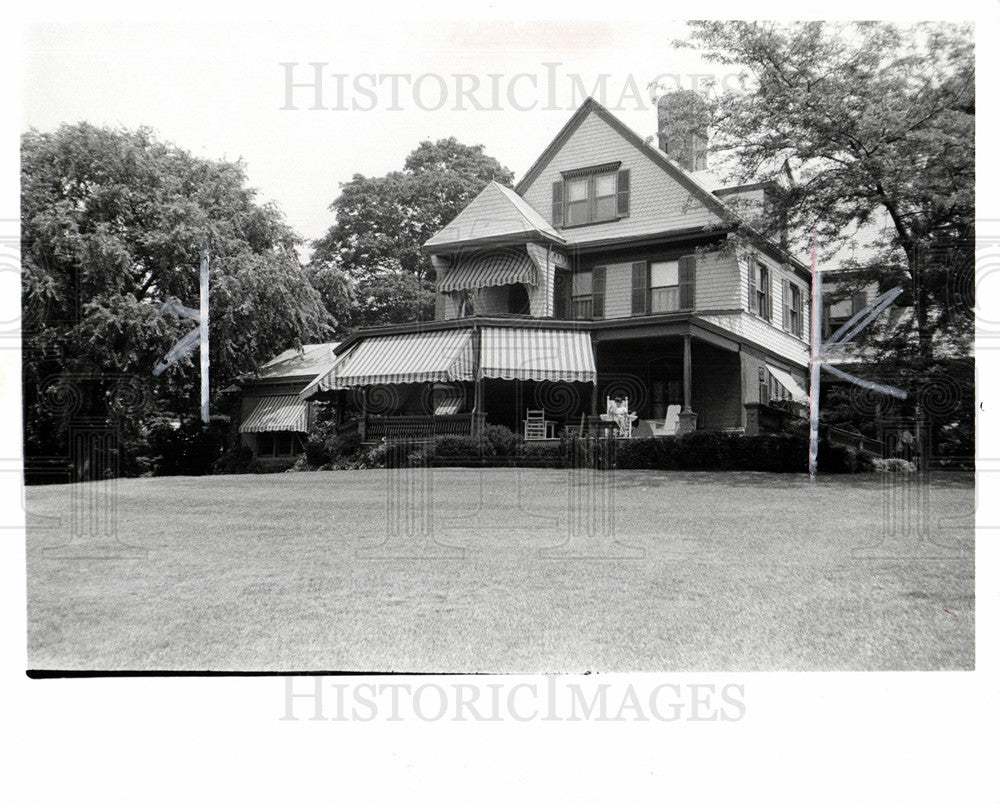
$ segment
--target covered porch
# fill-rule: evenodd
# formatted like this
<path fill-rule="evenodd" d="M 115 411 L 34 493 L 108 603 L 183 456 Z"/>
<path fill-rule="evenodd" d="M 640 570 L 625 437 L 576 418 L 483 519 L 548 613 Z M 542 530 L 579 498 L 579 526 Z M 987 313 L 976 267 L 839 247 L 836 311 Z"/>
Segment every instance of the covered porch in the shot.
<path fill-rule="evenodd" d="M 580 427 L 594 411 L 597 374 L 589 332 L 582 326 L 524 319 L 468 319 L 421 331 L 366 333 L 346 345 L 337 364 L 302 391 L 301 398 L 335 403 L 338 431 L 357 431 L 362 441 L 429 438 L 440 435 L 478 435 L 486 424 L 501 424 L 524 436 L 526 419 L 544 410 L 545 436 L 555 437 L 568 426 Z"/>

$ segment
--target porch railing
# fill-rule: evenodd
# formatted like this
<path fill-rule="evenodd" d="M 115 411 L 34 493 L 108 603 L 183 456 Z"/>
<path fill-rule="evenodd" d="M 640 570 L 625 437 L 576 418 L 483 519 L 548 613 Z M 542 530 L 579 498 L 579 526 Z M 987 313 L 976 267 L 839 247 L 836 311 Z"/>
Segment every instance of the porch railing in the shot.
<path fill-rule="evenodd" d="M 485 415 L 468 413 L 447 415 L 365 416 L 362 440 L 368 442 L 387 441 L 407 439 L 427 439 L 442 435 L 456 435 L 469 436 L 481 431 L 485 420 Z M 360 428 L 362 421 L 358 420 L 352 424 Z"/>
<path fill-rule="evenodd" d="M 883 442 L 857 433 L 853 433 L 834 426 L 826 426 L 826 432 L 827 440 L 832 444 L 851 447 L 881 457 L 884 450 Z"/>

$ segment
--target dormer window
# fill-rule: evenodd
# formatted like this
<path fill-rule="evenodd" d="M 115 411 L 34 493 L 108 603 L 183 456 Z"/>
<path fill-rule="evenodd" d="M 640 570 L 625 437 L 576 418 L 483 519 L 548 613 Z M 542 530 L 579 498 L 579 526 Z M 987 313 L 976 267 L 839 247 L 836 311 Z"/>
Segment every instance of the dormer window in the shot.
<path fill-rule="evenodd" d="M 553 184 L 553 224 L 558 227 L 570 227 L 612 221 L 629 215 L 630 174 L 628 169 L 620 169 L 620 162 L 563 172 L 561 179 Z"/>

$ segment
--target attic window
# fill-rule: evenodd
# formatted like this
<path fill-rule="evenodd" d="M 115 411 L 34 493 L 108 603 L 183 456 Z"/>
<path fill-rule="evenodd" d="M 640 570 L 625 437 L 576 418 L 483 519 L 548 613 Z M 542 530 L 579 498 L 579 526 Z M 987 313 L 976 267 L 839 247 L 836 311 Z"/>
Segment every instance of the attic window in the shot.
<path fill-rule="evenodd" d="M 564 172 L 561 179 L 553 184 L 552 221 L 556 227 L 569 227 L 616 220 L 629 215 L 630 173 L 628 169 L 619 169 L 620 163 L 616 162 L 603 165 Z"/>

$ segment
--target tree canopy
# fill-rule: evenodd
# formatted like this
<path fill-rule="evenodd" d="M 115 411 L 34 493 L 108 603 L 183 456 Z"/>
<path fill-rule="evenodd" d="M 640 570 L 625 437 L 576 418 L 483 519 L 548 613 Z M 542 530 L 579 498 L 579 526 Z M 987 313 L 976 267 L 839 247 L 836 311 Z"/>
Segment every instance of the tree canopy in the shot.
<path fill-rule="evenodd" d="M 781 188 L 764 222 L 768 235 L 791 234 L 791 248 L 805 254 L 812 231 L 818 234 L 822 259 L 835 256 L 846 271 L 824 285 L 845 297 L 873 284 L 883 291 L 902 285 L 896 315 L 882 318 L 893 323 L 868 328 L 856 338 L 874 358 L 868 369 L 910 391 L 910 407 L 929 393 L 928 376 L 942 376 L 951 396 L 967 398 L 959 411 L 969 445 L 972 431 L 973 249 L 974 238 L 975 114 L 974 37 L 971 26 L 928 22 L 907 27 L 878 22 L 828 23 L 692 22 L 688 46 L 698 48 L 708 60 L 733 67 L 739 74 L 739 88 L 709 97 L 714 140 L 713 150 L 737 181 L 775 179 Z M 854 241 L 865 245 L 852 255 Z"/>
<path fill-rule="evenodd" d="M 23 135 L 21 182 L 25 441 L 27 453 L 57 455 L 65 451 L 64 417 L 52 399 L 71 393 L 79 397 L 73 403 L 93 415 L 114 408 L 115 380 L 127 381 L 127 397 L 138 408 L 121 422 L 136 439 L 152 421 L 197 410 L 199 370 L 189 356 L 158 377 L 151 376 L 154 365 L 194 323 L 160 311 L 157 304 L 173 297 L 192 307 L 198 307 L 199 250 L 204 243 L 211 250 L 211 382 L 214 393 L 284 348 L 328 335 L 335 323 L 295 256 L 296 237 L 274 205 L 258 203 L 240 163 L 205 160 L 155 138 L 151 131 L 102 128 L 83 123 L 63 126 L 50 134 L 32 130 Z"/>
<path fill-rule="evenodd" d="M 433 277 L 429 258 L 421 252 L 421 245 L 450 221 L 492 180 L 509 186 L 514 181 L 512 172 L 484 152 L 483 145 L 465 145 L 452 137 L 434 142 L 424 141 L 406 157 L 403 169 L 380 177 L 368 177 L 358 174 L 342 185 L 340 194 L 329 208 L 336 213 L 336 223 L 314 246 L 313 261 L 334 263 L 357 279 L 380 273 L 408 272 L 422 279 Z"/>
<path fill-rule="evenodd" d="M 699 48 L 708 59 L 740 70 L 740 90 L 718 94 L 711 100 L 716 153 L 725 159 L 736 180 L 777 178 L 784 188 L 769 219 L 772 227 L 787 227 L 805 247 L 810 233 L 816 230 L 828 256 L 863 229 L 886 222 L 886 234 L 875 243 L 878 253 L 864 264 L 851 263 L 857 284 L 875 281 L 886 289 L 900 283 L 907 292 L 901 303 L 913 307 L 912 328 L 897 329 L 884 350 L 923 364 L 941 354 L 967 351 L 972 331 L 970 305 L 955 304 L 956 265 L 971 243 L 974 220 L 974 50 L 971 26 L 941 23 L 901 26 L 875 22 L 841 23 L 694 22 L 688 45 Z"/>

